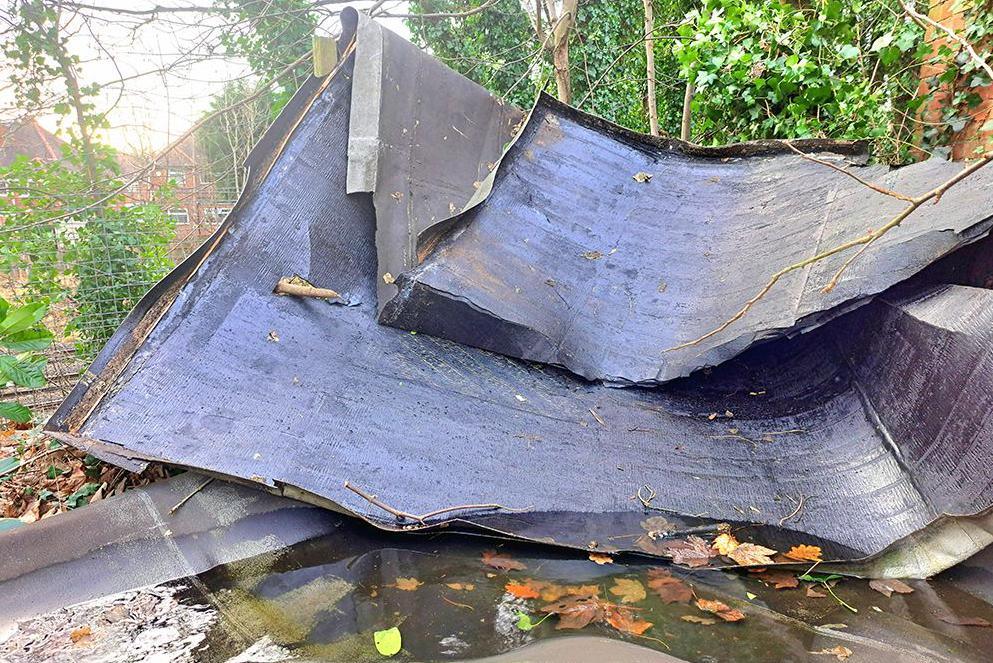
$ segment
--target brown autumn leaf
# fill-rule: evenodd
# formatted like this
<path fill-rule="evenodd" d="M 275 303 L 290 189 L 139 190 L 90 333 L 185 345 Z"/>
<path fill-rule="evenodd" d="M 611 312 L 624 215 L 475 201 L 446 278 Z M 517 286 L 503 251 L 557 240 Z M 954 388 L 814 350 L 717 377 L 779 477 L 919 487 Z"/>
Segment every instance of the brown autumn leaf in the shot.
<path fill-rule="evenodd" d="M 613 563 L 613 557 L 607 554 L 595 552 L 590 552 L 588 558 L 592 561 L 600 565 L 610 564 Z"/>
<path fill-rule="evenodd" d="M 801 561 L 819 562 L 822 561 L 822 552 L 820 547 L 809 545 L 798 545 L 792 547 L 788 552 L 784 553 L 786 557 L 794 560 Z"/>
<path fill-rule="evenodd" d="M 550 602 L 554 602 L 565 596 L 581 596 L 594 597 L 599 594 L 599 587 L 595 585 L 560 585 L 552 583 L 541 583 L 539 589 L 541 593 L 540 597 L 543 601 Z M 534 585 L 536 581 L 530 583 Z"/>
<path fill-rule="evenodd" d="M 760 566 L 773 564 L 775 562 L 768 556 L 776 554 L 776 551 L 753 543 L 743 543 L 733 550 L 728 556 L 742 566 Z"/>
<path fill-rule="evenodd" d="M 393 585 L 396 589 L 404 591 L 415 591 L 424 583 L 413 577 L 398 577 Z"/>
<path fill-rule="evenodd" d="M 713 547 L 722 555 L 729 556 L 740 544 L 732 534 L 724 532 L 718 535 L 713 542 Z"/>
<path fill-rule="evenodd" d="M 84 626 L 79 628 L 75 629 L 70 632 L 70 638 L 73 643 L 78 643 L 83 640 L 89 638 L 92 634 L 91 628 L 88 626 Z"/>
<path fill-rule="evenodd" d="M 666 541 L 661 544 L 662 554 L 672 558 L 674 563 L 694 567 L 706 566 L 711 558 L 716 557 L 717 551 L 712 548 L 708 542 L 699 536 L 692 535 L 683 540 Z"/>
<path fill-rule="evenodd" d="M 503 571 L 514 570 L 523 570 L 527 568 L 524 563 L 511 559 L 509 555 L 498 553 L 492 550 L 482 552 L 482 562 L 486 565 L 492 568 Z"/>
<path fill-rule="evenodd" d="M 652 516 L 640 522 L 642 528 L 653 538 L 658 538 L 674 532 L 676 528 L 675 525 L 663 516 Z"/>
<path fill-rule="evenodd" d="M 571 629 L 581 629 L 595 621 L 601 621 L 605 617 L 603 603 L 598 597 L 583 596 L 568 596 L 561 600 L 544 606 L 540 609 L 544 612 L 558 615 L 559 619 L 556 629 L 560 630 Z"/>
<path fill-rule="evenodd" d="M 713 613 L 725 621 L 730 622 L 735 622 L 744 619 L 745 615 L 740 611 L 732 608 L 720 601 L 704 599 L 696 599 L 696 606 L 703 611 Z"/>
<path fill-rule="evenodd" d="M 472 591 L 475 589 L 475 585 L 472 583 L 466 583 L 455 582 L 451 583 L 446 583 L 446 586 L 451 589 L 457 591 Z"/>
<path fill-rule="evenodd" d="M 614 584 L 609 590 L 610 593 L 620 598 L 621 603 L 635 603 L 643 600 L 647 597 L 645 589 L 641 582 L 636 579 L 624 578 L 617 578 Z"/>
<path fill-rule="evenodd" d="M 944 616 L 939 616 L 939 619 L 944 622 L 949 624 L 963 626 L 988 627 L 993 627 L 991 623 L 985 619 L 977 617 L 961 617 L 953 615 L 946 615 Z"/>
<path fill-rule="evenodd" d="M 688 585 L 678 578 L 672 576 L 668 569 L 654 568 L 648 570 L 648 586 L 665 604 L 678 603 L 689 603 L 693 597 L 693 591 Z"/>
<path fill-rule="evenodd" d="M 527 582 L 521 583 L 508 582 L 505 586 L 506 592 L 518 598 L 525 599 L 532 599 L 540 597 L 540 589 Z"/>
<path fill-rule="evenodd" d="M 904 594 L 908 594 L 914 592 L 913 588 L 900 580 L 892 579 L 874 579 L 869 581 L 870 588 L 883 594 L 889 598 L 893 593 Z"/>
<path fill-rule="evenodd" d="M 607 610 L 606 616 L 606 620 L 608 624 L 617 630 L 626 633 L 637 635 L 642 635 L 647 629 L 652 627 L 654 623 L 643 620 L 637 619 L 629 609 L 614 607 Z"/>
<path fill-rule="evenodd" d="M 695 615 L 682 615 L 680 619 L 687 622 L 700 624 L 705 625 L 712 625 L 717 623 L 717 620 L 707 617 L 703 617 Z"/>
<path fill-rule="evenodd" d="M 789 589 L 798 587 L 799 581 L 795 574 L 790 572 L 772 569 L 766 570 L 755 575 L 760 579 L 767 584 L 772 585 L 776 590 L 785 589 Z"/>
<path fill-rule="evenodd" d="M 806 596 L 812 598 L 824 598 L 828 596 L 827 594 L 816 590 L 814 586 L 812 585 L 807 587 Z"/>
<path fill-rule="evenodd" d="M 827 648 L 817 651 L 812 651 L 811 654 L 818 655 L 834 655 L 839 661 L 843 661 L 851 656 L 853 652 L 846 647 L 839 645 L 829 649 Z"/>

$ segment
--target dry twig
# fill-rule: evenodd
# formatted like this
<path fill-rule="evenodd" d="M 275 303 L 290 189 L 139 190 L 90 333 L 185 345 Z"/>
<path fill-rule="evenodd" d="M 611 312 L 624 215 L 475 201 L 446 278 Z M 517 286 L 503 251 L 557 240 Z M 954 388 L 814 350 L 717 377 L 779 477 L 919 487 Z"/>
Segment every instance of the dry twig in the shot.
<path fill-rule="evenodd" d="M 177 511 L 199 492 L 212 482 L 215 478 L 211 477 L 204 480 L 201 484 L 185 497 L 177 503 L 170 509 L 169 514 L 172 515 Z"/>
<path fill-rule="evenodd" d="M 842 264 L 822 291 L 826 293 L 834 289 L 845 271 L 877 240 L 890 231 L 898 226 L 924 203 L 933 200 L 937 203 L 946 191 L 993 161 L 993 153 L 989 153 L 981 159 L 971 164 L 942 184 L 919 196 L 910 197 L 908 206 L 878 229 L 792 264 L 776 272 L 754 297 L 748 300 L 741 309 L 716 328 L 693 340 L 668 348 L 665 352 L 675 351 L 696 345 L 724 331 L 747 314 L 784 276 L 835 255 L 856 247 L 861 247 Z"/>
<path fill-rule="evenodd" d="M 343 485 L 350 490 L 377 507 L 393 515 L 400 520 L 410 520 L 417 521 L 420 525 L 427 526 L 427 519 L 444 514 L 458 511 L 481 510 L 499 510 L 514 513 L 526 512 L 534 507 L 527 507 L 520 509 L 511 508 L 496 503 L 482 504 L 468 504 L 442 508 L 420 515 L 413 514 L 399 510 L 383 502 L 376 496 L 368 493 L 347 481 Z"/>
<path fill-rule="evenodd" d="M 325 299 L 341 299 L 341 295 L 334 290 L 295 282 L 292 277 L 283 277 L 277 283 L 274 289 L 274 293 L 278 295 L 289 295 L 303 297 L 309 297 Z"/>

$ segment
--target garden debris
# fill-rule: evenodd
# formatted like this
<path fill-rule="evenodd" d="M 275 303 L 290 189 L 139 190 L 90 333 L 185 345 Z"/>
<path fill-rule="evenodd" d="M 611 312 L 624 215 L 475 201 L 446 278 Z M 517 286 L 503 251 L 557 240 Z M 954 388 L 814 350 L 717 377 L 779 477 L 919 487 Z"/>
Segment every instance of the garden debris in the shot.
<path fill-rule="evenodd" d="M 329 78 L 309 80 L 266 135 L 250 166 L 253 173 L 238 205 L 198 261 L 186 261 L 138 304 L 45 429 L 53 437 L 112 463 L 134 468 L 158 461 L 246 481 L 403 532 L 444 526 L 590 551 L 647 553 L 695 568 L 816 562 L 774 553 L 811 545 L 825 564 L 857 564 L 868 575 L 926 577 L 973 554 L 991 539 L 980 515 L 992 508 L 993 452 L 987 397 L 993 390 L 993 290 L 959 284 L 938 267 L 963 260 L 960 247 L 984 240 L 993 219 L 993 170 L 980 171 L 874 244 L 829 294 L 819 292 L 839 267 L 834 259 L 790 275 L 750 314 L 691 348 L 665 351 L 715 328 L 741 305 L 739 294 L 762 284 L 771 271 L 886 219 L 892 201 L 792 150 L 836 160 L 861 154 L 862 146 L 820 140 L 704 148 L 638 137 L 544 97 L 528 117 L 365 18 L 354 47 Z M 358 298 L 356 307 L 306 305 L 291 297 L 276 297 L 261 274 L 300 274 Z M 910 190 L 940 181 L 960 167 L 934 159 L 897 170 L 860 168 L 861 176 Z M 400 131 L 414 122 L 464 132 L 465 142 L 420 140 Z M 579 176 L 572 156 L 581 143 L 595 181 Z M 732 522 L 737 547 L 722 539 L 724 554 L 708 541 Z M 653 511 L 665 512 L 670 529 L 640 526 Z M 417 91 L 385 83 L 383 64 Z M 664 494 L 645 499 L 638 486 L 665 485 Z M 656 173 L 650 185 L 630 179 L 638 170 Z M 666 265 L 666 291 L 658 292 L 658 265 Z M 575 257 L 581 251 L 608 251 L 593 261 Z M 521 448 L 522 434 L 542 442 Z M 410 191 L 399 206 L 389 194 Z"/>
<path fill-rule="evenodd" d="M 482 554 L 482 562 L 486 565 L 493 568 L 504 571 L 513 570 L 524 570 L 528 567 L 524 563 L 511 559 L 508 555 L 499 553 L 495 551 L 484 551 Z"/>
<path fill-rule="evenodd" d="M 908 594 L 914 592 L 913 588 L 900 580 L 892 579 L 874 579 L 869 581 L 869 586 L 873 589 L 889 597 L 894 593 L 903 594 Z"/>
<path fill-rule="evenodd" d="M 732 608 L 720 601 L 707 599 L 698 598 L 695 603 L 700 610 L 714 614 L 726 622 L 736 622 L 744 619 L 745 615 L 740 611 Z"/>

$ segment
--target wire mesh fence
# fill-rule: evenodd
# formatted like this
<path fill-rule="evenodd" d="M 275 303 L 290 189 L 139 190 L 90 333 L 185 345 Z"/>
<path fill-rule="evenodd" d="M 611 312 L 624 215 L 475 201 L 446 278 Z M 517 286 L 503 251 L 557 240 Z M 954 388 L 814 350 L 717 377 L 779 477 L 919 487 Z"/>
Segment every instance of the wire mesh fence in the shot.
<path fill-rule="evenodd" d="M 45 418 L 55 410 L 134 305 L 169 270 L 193 252 L 214 231 L 234 203 L 212 196 L 211 200 L 190 203 L 167 210 L 143 210 L 140 214 L 122 210 L 69 218 L 17 226 L 0 222 L 0 296 L 14 305 L 45 299 L 52 303 L 43 321 L 56 340 L 44 353 L 47 359 L 44 371 L 47 384 L 35 390 L 0 384 L 0 401 L 13 399 L 30 408 L 37 418 Z M 0 187 L 0 195 L 12 193 Z"/>

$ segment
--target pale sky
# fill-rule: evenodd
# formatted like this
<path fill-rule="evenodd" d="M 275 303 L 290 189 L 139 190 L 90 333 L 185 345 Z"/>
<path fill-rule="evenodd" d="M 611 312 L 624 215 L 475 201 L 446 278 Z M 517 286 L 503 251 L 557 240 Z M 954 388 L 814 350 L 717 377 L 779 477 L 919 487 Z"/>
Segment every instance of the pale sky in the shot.
<path fill-rule="evenodd" d="M 109 116 L 111 127 L 102 138 L 119 150 L 134 154 L 159 150 L 187 129 L 209 108 L 211 96 L 220 90 L 225 82 L 251 73 L 246 63 L 206 52 L 196 42 L 211 26 L 220 24 L 219 19 L 197 14 L 165 14 L 134 31 L 123 25 L 135 23 L 134 17 L 121 18 L 110 13 L 92 13 L 98 18 L 87 25 L 80 23 L 71 25 L 76 31 L 69 46 L 83 61 L 80 67 L 81 84 L 102 83 L 133 77 L 122 85 L 107 85 L 98 102 L 100 109 L 111 108 Z M 94 5 L 141 9 L 157 5 L 174 7 L 207 4 L 210 0 L 90 0 Z M 385 18 L 383 23 L 406 38 L 410 35 L 401 19 Z M 57 118 L 53 116 L 38 117 L 43 126 L 59 134 Z M 320 29 L 326 33 L 338 33 L 337 18 L 323 21 Z M 336 10 L 350 5 L 360 9 L 372 4 L 366 0 L 333 5 Z M 399 13 L 406 11 L 407 2 L 389 3 L 393 11 Z M 150 75 L 146 73 L 174 65 L 167 73 Z M 98 47 L 98 43 L 115 56 L 113 60 Z M 193 52 L 193 56 L 181 61 L 180 54 Z"/>

